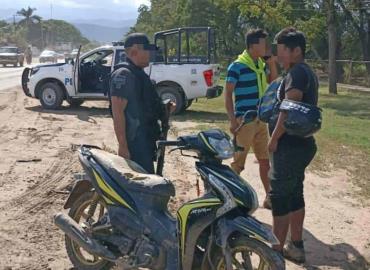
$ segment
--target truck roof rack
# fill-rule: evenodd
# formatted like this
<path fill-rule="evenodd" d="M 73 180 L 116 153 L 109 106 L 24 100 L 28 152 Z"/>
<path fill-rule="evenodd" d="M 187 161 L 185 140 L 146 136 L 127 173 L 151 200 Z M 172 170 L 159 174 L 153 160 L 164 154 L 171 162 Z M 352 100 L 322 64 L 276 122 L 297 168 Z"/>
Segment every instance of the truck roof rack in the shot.
<path fill-rule="evenodd" d="M 158 55 L 159 62 L 162 62 L 166 64 L 174 64 L 172 63 L 181 64 L 188 63 L 201 64 L 210 64 L 212 60 L 210 59 L 216 60 L 216 48 L 215 31 L 213 27 L 179 27 L 181 28 L 176 28 L 158 32 L 154 33 L 154 42 L 157 47 L 159 42 L 163 43 L 162 51 Z M 190 39 L 192 33 L 206 33 L 206 41 L 207 51 L 206 55 L 198 56 L 191 55 L 190 48 Z M 168 40 L 172 37 L 177 39 L 177 45 L 175 45 L 176 55 L 168 55 Z"/>
<path fill-rule="evenodd" d="M 155 35 L 156 36 L 168 35 L 176 33 L 180 31 L 188 31 L 195 32 L 200 31 L 198 32 L 208 31 L 213 28 L 211 27 L 179 27 L 181 28 L 176 28 L 162 31 L 156 32 Z"/>
<path fill-rule="evenodd" d="M 115 46 L 124 46 L 124 42 L 122 41 L 115 41 L 117 42 L 112 42 L 112 45 Z"/>

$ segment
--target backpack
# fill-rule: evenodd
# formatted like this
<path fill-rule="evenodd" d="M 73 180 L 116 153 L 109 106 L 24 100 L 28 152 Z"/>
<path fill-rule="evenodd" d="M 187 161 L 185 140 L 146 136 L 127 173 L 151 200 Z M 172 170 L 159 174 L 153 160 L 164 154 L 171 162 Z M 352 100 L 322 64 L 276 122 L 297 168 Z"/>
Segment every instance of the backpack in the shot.
<path fill-rule="evenodd" d="M 272 116 L 273 116 L 277 109 L 279 105 L 279 101 L 277 95 L 277 91 L 280 85 L 281 85 L 282 80 L 283 79 L 279 78 L 270 83 L 270 84 L 264 94 L 260 99 L 258 103 L 257 114 L 260 121 L 267 123 L 269 123 Z"/>

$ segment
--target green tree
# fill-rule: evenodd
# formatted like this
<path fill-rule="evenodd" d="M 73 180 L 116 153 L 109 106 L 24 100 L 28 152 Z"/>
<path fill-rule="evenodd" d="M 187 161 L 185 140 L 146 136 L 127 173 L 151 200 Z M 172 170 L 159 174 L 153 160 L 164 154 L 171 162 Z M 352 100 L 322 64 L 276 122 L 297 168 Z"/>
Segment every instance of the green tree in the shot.
<path fill-rule="evenodd" d="M 10 25 L 6 22 L 7 21 L 2 20 L 0 20 L 0 29 L 6 27 Z"/>
<path fill-rule="evenodd" d="M 25 25 L 28 27 L 33 24 L 38 23 L 40 22 L 42 18 L 39 16 L 34 14 L 34 11 L 36 11 L 36 8 L 33 8 L 29 7 L 26 9 L 22 8 L 21 10 L 17 11 L 17 15 L 24 17 L 21 21 L 18 22 L 19 25 Z"/>
<path fill-rule="evenodd" d="M 370 3 L 366 1 L 350 0 L 337 0 L 337 2 L 347 21 L 353 28 L 356 32 L 361 45 L 362 53 L 362 59 L 369 62 L 370 58 Z M 366 64 L 367 72 L 370 77 L 370 64 Z"/>
<path fill-rule="evenodd" d="M 151 6 L 141 5 L 138 10 L 139 14 L 135 26 L 130 29 L 129 33 L 136 32 L 141 32 L 146 33 L 150 37 L 152 37 L 154 33 L 166 29 L 181 27 L 178 24 L 178 17 L 177 8 L 180 0 L 167 1 L 161 0 L 151 0 Z"/>
<path fill-rule="evenodd" d="M 51 19 L 51 20 L 42 21 L 42 25 L 43 41 L 44 45 L 54 45 L 58 42 L 72 42 L 73 46 L 84 45 L 90 42 L 89 40 L 83 37 L 80 31 L 76 27 L 69 23 L 65 21 L 61 20 L 55 20 Z"/>
<path fill-rule="evenodd" d="M 305 33 L 307 38 L 307 49 L 306 53 L 308 58 L 323 59 L 329 59 L 328 39 L 329 35 L 327 18 L 328 14 L 327 4 L 330 0 L 264 0 L 260 1 L 254 0 L 189 0 L 185 1 L 179 0 L 170 1 L 158 0 L 151 0 L 151 6 L 140 6 L 137 24 L 130 30 L 144 32 L 151 36 L 154 32 L 166 29 L 188 26 L 213 26 L 216 30 L 218 52 L 225 65 L 245 48 L 244 35 L 250 28 L 262 28 L 268 31 L 271 38 L 284 27 L 293 26 Z M 369 1 L 349 0 L 334 0 L 334 21 L 336 33 L 335 59 L 361 59 L 369 61 L 370 57 L 370 6 Z M 338 80 L 343 79 L 344 70 L 342 63 L 337 63 L 337 74 Z M 370 75 L 370 63 L 367 68 Z M 197 46 L 192 41 L 191 46 Z"/>

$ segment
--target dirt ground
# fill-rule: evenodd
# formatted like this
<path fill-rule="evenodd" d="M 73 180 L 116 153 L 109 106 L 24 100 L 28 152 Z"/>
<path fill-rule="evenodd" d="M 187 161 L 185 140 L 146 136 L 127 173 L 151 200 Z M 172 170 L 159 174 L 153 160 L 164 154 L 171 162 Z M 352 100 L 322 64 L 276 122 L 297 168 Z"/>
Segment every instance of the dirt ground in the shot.
<path fill-rule="evenodd" d="M 63 234 L 53 225 L 52 216 L 62 210 L 63 203 L 67 197 L 67 186 L 73 182 L 73 175 L 80 171 L 76 152 L 72 151 L 71 145 L 84 143 L 116 148 L 116 142 L 110 118 L 104 102 L 87 102 L 81 108 L 72 110 L 68 108 L 58 111 L 42 111 L 38 101 L 24 96 L 19 88 L 14 91 L 0 94 L 0 269 L 72 269 L 64 248 Z M 340 170 L 325 173 L 331 177 L 322 177 L 312 173 L 306 174 L 305 189 L 307 209 L 304 237 L 307 253 L 307 264 L 298 266 L 287 261 L 287 269 L 370 269 L 370 207 L 361 205 L 359 200 L 353 195 L 356 187 L 352 185 L 346 171 Z M 196 174 L 193 166 L 194 162 L 191 158 L 183 158 L 176 152 L 166 157 L 165 175 L 173 181 L 177 188 L 177 194 L 172 203 L 172 210 L 182 202 L 196 196 Z M 258 175 L 258 168 L 251 154 L 242 176 L 256 188 L 261 203 L 263 199 L 262 187 Z M 267 224 L 271 224 L 271 212 L 261 208 L 255 212 L 256 217 Z M 191 122 L 186 123 L 173 122 L 172 137 L 179 132 L 186 133 L 186 128 L 191 126 Z"/>

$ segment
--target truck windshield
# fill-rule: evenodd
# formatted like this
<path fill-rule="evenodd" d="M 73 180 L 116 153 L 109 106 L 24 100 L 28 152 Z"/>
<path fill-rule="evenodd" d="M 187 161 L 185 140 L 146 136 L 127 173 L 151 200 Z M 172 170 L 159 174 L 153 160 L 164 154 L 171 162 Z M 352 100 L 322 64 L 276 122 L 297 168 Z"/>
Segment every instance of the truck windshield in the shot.
<path fill-rule="evenodd" d="M 0 48 L 0 53 L 17 53 L 17 48 L 13 48 L 3 47 L 4 48 Z"/>

